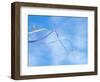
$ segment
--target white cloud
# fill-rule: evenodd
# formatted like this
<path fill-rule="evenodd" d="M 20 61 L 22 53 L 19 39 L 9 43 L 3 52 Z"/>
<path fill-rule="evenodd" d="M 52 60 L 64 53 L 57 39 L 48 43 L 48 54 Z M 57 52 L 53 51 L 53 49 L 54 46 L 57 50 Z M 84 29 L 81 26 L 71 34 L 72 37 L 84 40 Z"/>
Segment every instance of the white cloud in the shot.
<path fill-rule="evenodd" d="M 63 41 L 64 39 L 61 39 L 63 45 L 64 44 L 66 48 L 66 51 L 65 48 L 61 44 L 58 39 L 55 32 L 54 32 L 49 36 L 45 40 L 47 44 L 47 47 L 49 47 L 50 51 L 51 54 L 50 54 L 52 58 L 51 59 L 52 64 L 54 64 L 55 65 L 56 64 L 57 65 L 57 64 L 59 65 L 62 64 L 64 61 L 67 61 L 67 56 L 69 52 L 68 50 L 70 48 L 70 46 L 68 41 L 65 41 L 65 43 L 64 43 L 64 41 Z M 53 42 L 54 41 L 54 42 Z M 65 44 L 66 44 L 66 45 Z"/>
<path fill-rule="evenodd" d="M 82 64 L 83 62 L 83 65 L 86 61 L 86 54 L 83 52 L 77 51 L 79 50 L 75 50 L 73 51 L 68 55 L 68 59 L 70 63 L 75 64 Z"/>
<path fill-rule="evenodd" d="M 50 33 L 52 32 L 50 31 L 49 30 L 44 28 L 39 28 L 41 29 L 36 29 L 31 32 L 28 33 L 29 37 L 28 36 L 29 41 L 36 41 L 41 39 L 46 36 Z"/>
<path fill-rule="evenodd" d="M 30 66 L 34 66 L 39 64 L 39 57 L 35 55 L 37 53 L 34 54 L 32 51 L 32 50 L 27 54 L 29 54 L 28 65 Z"/>
<path fill-rule="evenodd" d="M 52 42 L 54 42 L 58 40 L 55 32 L 52 32 L 51 34 L 44 39 L 44 42 L 48 44 Z"/>
<path fill-rule="evenodd" d="M 34 41 L 38 39 L 37 35 L 35 34 L 37 33 L 32 32 L 31 34 L 29 31 L 28 36 L 28 40 L 30 41 Z"/>
<path fill-rule="evenodd" d="M 50 17 L 50 21 L 53 23 L 55 23 L 59 22 L 64 18 L 60 17 Z"/>
<path fill-rule="evenodd" d="M 81 49 L 81 50 L 86 48 L 87 44 L 87 38 L 83 36 L 75 36 L 73 39 L 73 46 L 76 48 Z"/>
<path fill-rule="evenodd" d="M 31 33 L 40 32 L 48 29 L 44 28 L 40 28 L 42 29 L 38 29 L 31 31 L 33 32 L 28 32 Z"/>
<path fill-rule="evenodd" d="M 57 41 L 57 42 L 50 44 L 47 45 L 49 46 L 51 50 L 51 54 L 52 60 L 51 59 L 52 63 L 52 64 L 56 65 L 54 64 L 60 64 L 65 60 L 67 55 L 66 56 L 67 53 L 66 52 L 60 43 Z"/>

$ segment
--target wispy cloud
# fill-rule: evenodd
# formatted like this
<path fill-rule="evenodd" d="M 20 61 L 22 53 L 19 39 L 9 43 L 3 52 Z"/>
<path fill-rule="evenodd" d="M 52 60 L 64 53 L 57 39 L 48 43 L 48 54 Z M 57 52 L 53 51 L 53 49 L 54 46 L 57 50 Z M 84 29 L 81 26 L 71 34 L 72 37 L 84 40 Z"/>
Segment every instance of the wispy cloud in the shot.
<path fill-rule="evenodd" d="M 71 65 L 72 64 L 87 64 L 88 63 L 87 60 L 86 53 L 82 52 L 79 51 L 79 50 L 75 50 L 73 51 L 68 55 L 68 59 Z"/>
<path fill-rule="evenodd" d="M 34 31 L 28 33 L 33 33 L 43 31 L 48 29 L 44 28 L 41 28 L 43 29 L 32 30 Z"/>

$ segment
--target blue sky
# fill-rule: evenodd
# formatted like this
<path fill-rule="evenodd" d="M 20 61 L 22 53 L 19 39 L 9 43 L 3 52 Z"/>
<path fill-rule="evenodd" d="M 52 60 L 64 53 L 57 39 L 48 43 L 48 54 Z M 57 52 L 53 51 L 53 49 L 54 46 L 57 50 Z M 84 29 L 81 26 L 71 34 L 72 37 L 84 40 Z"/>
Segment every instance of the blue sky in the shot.
<path fill-rule="evenodd" d="M 83 64 L 87 64 L 88 58 L 88 39 L 88 18 L 86 17 L 79 17 L 61 16 L 45 16 L 33 15 L 29 15 L 28 18 L 28 38 L 29 36 L 28 45 L 29 45 L 28 52 L 29 56 L 28 63 L 29 66 L 41 66 L 58 65 L 72 65 Z"/>

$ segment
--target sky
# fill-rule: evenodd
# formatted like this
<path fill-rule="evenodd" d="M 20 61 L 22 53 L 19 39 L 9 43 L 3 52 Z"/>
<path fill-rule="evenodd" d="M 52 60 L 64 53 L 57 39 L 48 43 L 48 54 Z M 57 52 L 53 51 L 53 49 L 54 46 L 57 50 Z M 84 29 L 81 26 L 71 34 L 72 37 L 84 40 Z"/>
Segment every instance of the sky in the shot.
<path fill-rule="evenodd" d="M 28 57 L 28 65 L 31 66 L 43 66 L 60 65 L 70 65 L 87 64 L 88 62 L 88 18 L 86 17 L 80 17 L 62 16 L 49 16 L 43 15 L 29 15 L 28 18 Z"/>

